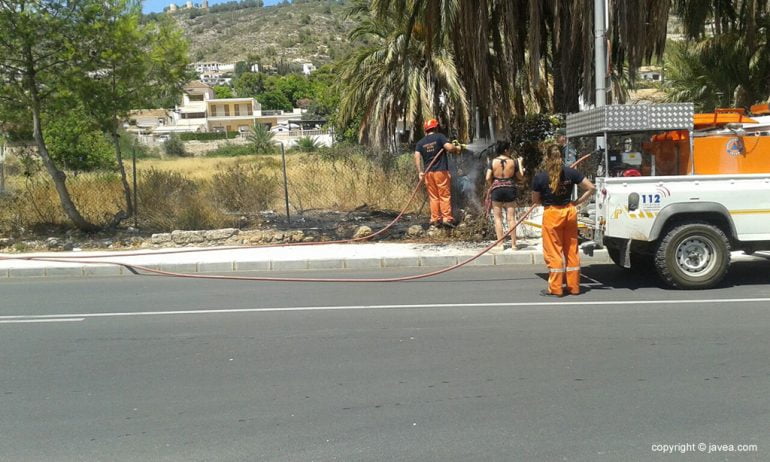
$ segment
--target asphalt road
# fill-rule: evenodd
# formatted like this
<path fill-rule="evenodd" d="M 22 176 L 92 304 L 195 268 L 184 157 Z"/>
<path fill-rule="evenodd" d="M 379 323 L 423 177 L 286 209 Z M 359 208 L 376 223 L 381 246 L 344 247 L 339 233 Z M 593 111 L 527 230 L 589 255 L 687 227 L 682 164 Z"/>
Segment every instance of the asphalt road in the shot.
<path fill-rule="evenodd" d="M 446 274 L 435 279 L 393 284 L 348 284 L 221 282 L 145 277 L 82 279 L 9 280 L 0 282 L 0 461 L 514 461 L 770 460 L 770 260 L 734 264 L 723 288 L 690 292 L 660 290 L 655 279 L 601 264 L 584 269 L 584 295 L 555 300 L 539 297 L 545 275 L 538 267 L 470 268 Z M 341 273 L 301 272 L 293 275 L 328 276 Z M 410 273 L 404 270 L 378 272 L 389 275 Z"/>

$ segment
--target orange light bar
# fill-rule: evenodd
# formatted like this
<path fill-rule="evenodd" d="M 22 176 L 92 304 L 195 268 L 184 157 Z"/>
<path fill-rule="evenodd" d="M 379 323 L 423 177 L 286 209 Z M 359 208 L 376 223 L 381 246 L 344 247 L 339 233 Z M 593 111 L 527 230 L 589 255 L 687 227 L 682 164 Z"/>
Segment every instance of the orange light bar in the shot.
<path fill-rule="evenodd" d="M 740 112 L 728 112 L 724 109 L 718 109 L 713 113 L 699 113 L 694 115 L 694 125 L 696 129 L 701 129 L 714 126 L 719 126 L 731 123 L 758 123 L 757 121 L 746 116 Z"/>

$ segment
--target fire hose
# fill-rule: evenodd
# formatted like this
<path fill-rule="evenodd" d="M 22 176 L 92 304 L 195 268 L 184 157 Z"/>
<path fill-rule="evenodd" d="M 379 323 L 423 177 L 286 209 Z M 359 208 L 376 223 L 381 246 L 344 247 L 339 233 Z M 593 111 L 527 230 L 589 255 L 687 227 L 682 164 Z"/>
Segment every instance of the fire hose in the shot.
<path fill-rule="evenodd" d="M 121 266 L 136 274 L 150 273 L 170 277 L 218 280 L 231 280 L 273 282 L 335 282 L 339 283 L 358 282 L 378 283 L 383 282 L 400 282 L 427 278 L 439 275 L 460 268 L 477 259 L 502 242 L 513 232 L 534 209 L 537 205 L 532 205 L 501 238 L 493 242 L 476 254 L 454 265 L 426 273 L 406 276 L 383 278 L 300 278 L 282 277 L 207 275 L 166 271 L 129 263 L 112 261 L 93 261 L 94 258 L 109 258 L 120 254 L 79 257 L 10 257 L 0 256 L 0 260 L 19 260 L 49 262 L 91 264 L 103 264 Z M 290 244 L 276 244 L 264 246 L 235 246 L 223 248 L 205 249 L 192 249 L 180 251 L 134 253 L 129 256 L 173 254 L 179 253 L 248 248 L 264 248 L 307 245 L 324 245 L 334 243 L 347 243 L 370 238 L 383 232 L 397 222 L 404 213 L 415 196 L 423 180 L 419 180 L 407 204 L 398 216 L 384 228 L 374 234 L 359 238 L 336 241 L 298 243 Z M 586 155 L 571 165 L 575 166 L 591 155 Z M 436 156 L 426 169 L 433 165 L 439 156 Z"/>

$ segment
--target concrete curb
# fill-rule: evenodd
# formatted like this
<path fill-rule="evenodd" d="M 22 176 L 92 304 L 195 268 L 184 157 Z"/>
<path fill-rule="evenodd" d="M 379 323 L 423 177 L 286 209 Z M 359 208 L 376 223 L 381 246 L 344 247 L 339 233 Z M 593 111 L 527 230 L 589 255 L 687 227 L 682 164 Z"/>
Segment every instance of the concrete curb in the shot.
<path fill-rule="evenodd" d="M 136 263 L 142 266 L 169 272 L 204 274 L 217 274 L 248 271 L 294 271 L 328 269 L 348 269 L 363 270 L 385 268 L 428 268 L 435 269 L 452 266 L 470 258 L 475 254 L 463 254 L 459 255 L 435 255 L 364 258 L 346 258 L 266 260 L 235 260 L 209 261 L 193 263 L 189 262 L 178 262 Z M 0 280 L 18 278 L 127 276 L 134 275 L 131 271 L 121 266 L 105 264 L 82 264 L 51 262 L 24 261 L 17 267 L 0 268 Z M 470 262 L 468 266 L 493 266 L 523 265 L 544 266 L 542 251 L 526 251 L 487 253 Z M 581 264 L 585 266 L 593 264 L 606 264 L 611 262 L 606 250 L 597 250 L 592 257 L 581 255 Z"/>

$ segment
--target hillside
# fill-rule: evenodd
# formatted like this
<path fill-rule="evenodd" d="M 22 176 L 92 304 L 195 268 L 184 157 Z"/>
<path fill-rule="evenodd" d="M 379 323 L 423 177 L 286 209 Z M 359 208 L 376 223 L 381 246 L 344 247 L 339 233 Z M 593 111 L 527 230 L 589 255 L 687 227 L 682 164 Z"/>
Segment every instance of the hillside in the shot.
<path fill-rule="evenodd" d="M 192 62 L 203 61 L 234 62 L 256 57 L 263 63 L 294 62 L 303 61 L 321 65 L 340 58 L 350 52 L 352 46 L 347 39 L 347 34 L 354 26 L 354 21 L 344 19 L 347 7 L 344 2 L 328 1 L 309 1 L 301 3 L 289 3 L 265 7 L 251 7 L 233 11 L 209 12 L 202 10 L 180 10 L 172 14 L 183 29 L 190 42 L 190 58 Z"/>

